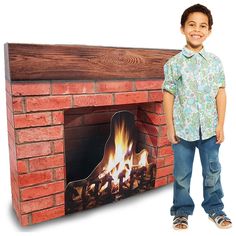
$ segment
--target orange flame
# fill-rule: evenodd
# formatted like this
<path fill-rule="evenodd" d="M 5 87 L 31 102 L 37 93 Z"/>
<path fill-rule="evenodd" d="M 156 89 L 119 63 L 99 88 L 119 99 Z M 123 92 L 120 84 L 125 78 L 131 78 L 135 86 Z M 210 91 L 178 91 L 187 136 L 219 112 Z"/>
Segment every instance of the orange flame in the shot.
<path fill-rule="evenodd" d="M 124 182 L 129 179 L 132 168 L 134 165 L 134 158 L 136 163 L 138 163 L 139 168 L 140 167 L 145 166 L 149 163 L 147 162 L 148 152 L 144 149 L 138 154 L 137 154 L 132 151 L 133 146 L 133 142 L 134 141 L 130 140 L 129 133 L 125 126 L 124 122 L 115 125 L 115 136 L 114 141 L 115 145 L 115 149 L 114 153 L 110 152 L 107 166 L 105 167 L 106 173 L 110 173 L 113 179 L 113 184 L 118 185 L 119 183 L 119 176 L 123 171 L 124 175 L 123 178 L 123 182 Z"/>

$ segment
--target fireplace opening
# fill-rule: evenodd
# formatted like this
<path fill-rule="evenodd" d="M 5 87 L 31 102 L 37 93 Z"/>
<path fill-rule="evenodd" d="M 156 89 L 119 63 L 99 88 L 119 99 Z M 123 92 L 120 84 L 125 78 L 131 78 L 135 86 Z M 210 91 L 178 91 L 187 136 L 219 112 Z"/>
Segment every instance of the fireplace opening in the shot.
<path fill-rule="evenodd" d="M 138 192 L 142 192 L 153 188 L 155 183 L 156 170 L 156 166 L 152 159 L 152 153 L 150 146 L 146 142 L 146 136 L 139 128 L 142 117 L 138 104 L 125 106 L 125 111 L 123 106 L 100 107 L 73 109 L 65 111 L 65 141 L 66 173 L 67 185 L 65 195 L 65 208 L 66 214 L 91 208 L 128 197 Z"/>

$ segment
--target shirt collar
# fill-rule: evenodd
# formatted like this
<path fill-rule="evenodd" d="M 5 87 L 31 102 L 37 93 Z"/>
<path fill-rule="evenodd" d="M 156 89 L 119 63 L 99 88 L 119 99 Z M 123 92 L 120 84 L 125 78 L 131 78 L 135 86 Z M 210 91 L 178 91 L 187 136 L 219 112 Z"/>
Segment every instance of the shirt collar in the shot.
<path fill-rule="evenodd" d="M 207 54 L 207 53 L 203 47 L 200 52 L 195 52 L 191 50 L 186 47 L 185 46 L 182 50 L 182 54 L 186 57 L 189 58 L 197 54 L 200 54 L 203 58 L 207 60 L 208 59 Z"/>

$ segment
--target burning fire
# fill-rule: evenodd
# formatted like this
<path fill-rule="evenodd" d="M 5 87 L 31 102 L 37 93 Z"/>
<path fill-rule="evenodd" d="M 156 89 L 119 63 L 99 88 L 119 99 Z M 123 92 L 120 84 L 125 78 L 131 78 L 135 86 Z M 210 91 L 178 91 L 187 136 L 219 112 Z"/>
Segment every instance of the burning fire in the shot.
<path fill-rule="evenodd" d="M 130 178 L 130 175 L 133 167 L 137 167 L 140 168 L 147 165 L 149 163 L 147 162 L 148 152 L 144 149 L 139 153 L 137 155 L 133 149 L 133 142 L 130 138 L 129 132 L 126 126 L 124 121 L 120 122 L 117 122 L 115 125 L 114 142 L 115 146 L 114 153 L 110 151 L 107 165 L 104 168 L 105 173 L 101 174 L 104 176 L 104 174 L 108 174 L 108 172 L 113 179 L 113 183 L 116 187 L 118 185 L 120 180 L 119 177 L 122 173 L 123 175 L 123 182 L 124 182 Z M 98 176 L 101 177 L 103 176 Z"/>
<path fill-rule="evenodd" d="M 115 114 L 111 121 L 111 132 L 104 149 L 104 155 L 102 160 L 99 164 L 88 177 L 88 178 L 72 182 L 68 184 L 66 192 L 66 212 L 69 213 L 80 210 L 89 209 L 102 204 L 127 197 L 138 192 L 142 192 L 153 188 L 155 183 L 156 169 L 156 163 L 148 163 L 148 153 L 146 149 L 143 149 L 140 153 L 136 153 L 136 139 L 134 114 L 124 111 Z"/>

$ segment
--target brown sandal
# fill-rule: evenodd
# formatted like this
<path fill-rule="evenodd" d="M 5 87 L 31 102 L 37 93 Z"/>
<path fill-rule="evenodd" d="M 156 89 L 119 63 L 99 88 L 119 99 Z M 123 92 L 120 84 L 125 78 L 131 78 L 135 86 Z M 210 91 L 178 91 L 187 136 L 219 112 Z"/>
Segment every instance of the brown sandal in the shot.
<path fill-rule="evenodd" d="M 210 215 L 209 214 L 209 219 L 215 223 L 217 227 L 223 229 L 227 229 L 232 227 L 232 221 L 225 215 L 218 215 L 215 213 Z M 227 222 L 229 223 L 225 225 L 224 223 Z"/>
<path fill-rule="evenodd" d="M 173 228 L 176 230 L 186 230 L 188 227 L 188 216 L 175 216 L 173 220 Z"/>

